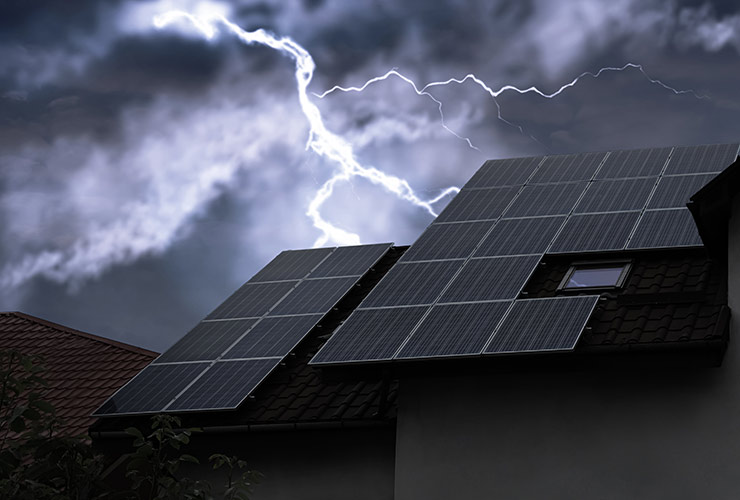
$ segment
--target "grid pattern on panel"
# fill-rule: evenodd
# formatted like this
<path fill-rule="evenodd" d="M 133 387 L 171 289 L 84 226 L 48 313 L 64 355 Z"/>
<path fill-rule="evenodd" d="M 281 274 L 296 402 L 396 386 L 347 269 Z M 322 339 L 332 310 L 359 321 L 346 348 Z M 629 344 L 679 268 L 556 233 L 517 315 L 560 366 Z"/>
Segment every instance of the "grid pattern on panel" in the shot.
<path fill-rule="evenodd" d="M 269 314 L 270 316 L 279 315 L 322 313 L 327 311 L 343 297 L 357 281 L 357 277 L 308 279 L 301 282 L 292 293 L 276 306 Z"/>
<path fill-rule="evenodd" d="M 360 308 L 374 307 L 432 304 L 463 263 L 463 261 L 437 261 L 431 262 L 400 264 L 395 265 L 362 302 Z"/>
<path fill-rule="evenodd" d="M 222 319 L 246 317 L 259 317 L 263 315 L 278 301 L 291 291 L 298 281 L 284 281 L 272 283 L 247 283 L 241 287 L 205 318 L 208 319 Z"/>
<path fill-rule="evenodd" d="M 223 359 L 286 356 L 296 345 L 318 322 L 324 316 L 321 314 L 313 315 L 281 317 L 268 317 L 263 319 L 256 325 L 230 349 L 223 355 Z"/>
<path fill-rule="evenodd" d="M 648 205 L 647 209 L 676 208 L 685 208 L 691 196 L 710 181 L 717 174 L 702 174 L 696 175 L 666 176 L 662 177 Z"/>
<path fill-rule="evenodd" d="M 437 260 L 444 259 L 465 258 L 469 256 L 495 222 L 485 221 L 483 222 L 466 222 L 447 224 L 432 224 L 427 229 L 403 256 L 401 261 Z"/>
<path fill-rule="evenodd" d="M 482 257 L 544 253 L 553 238 L 566 219 L 566 216 L 557 216 L 555 217 L 542 217 L 500 220 L 482 243 L 474 255 L 477 257 Z"/>
<path fill-rule="evenodd" d="M 214 409 L 235 409 L 262 380 L 279 364 L 280 359 L 267 359 L 246 360 L 238 361 L 219 361 L 212 366 L 192 385 L 183 392 L 166 410 L 170 411 L 205 410 Z"/>
<path fill-rule="evenodd" d="M 160 412 L 183 389 L 201 373 L 207 369 L 209 362 L 166 365 L 149 365 L 105 402 L 93 415 L 112 415 L 130 413 L 149 413 Z"/>
<path fill-rule="evenodd" d="M 563 350 L 573 350 L 598 300 L 599 296 L 579 296 L 577 297 L 563 297 L 523 300 L 517 300 L 496 332 L 485 352 L 490 354 Z"/>
<path fill-rule="evenodd" d="M 384 243 L 382 244 L 367 245 L 344 247 L 339 247 L 323 262 L 311 273 L 310 278 L 338 276 L 359 276 L 365 274 L 389 249 L 393 245 L 390 243 Z"/>
<path fill-rule="evenodd" d="M 551 183 L 590 180 L 598 168 L 607 153 L 584 153 L 579 154 L 548 156 L 534 175 L 529 183 Z"/>
<path fill-rule="evenodd" d="M 673 148 L 667 147 L 665 148 L 658 148 L 638 150 L 618 151 L 611 152 L 601 168 L 596 175 L 596 179 L 608 179 L 658 176 L 661 172 L 672 149 Z"/>
<path fill-rule="evenodd" d="M 398 354 L 396 358 L 414 358 L 474 354 L 479 354 L 503 317 L 511 302 L 494 302 L 463 304 L 435 305 L 417 328 L 411 337 Z"/>
<path fill-rule="evenodd" d="M 426 307 L 406 307 L 402 308 L 366 309 L 355 310 L 353 313 L 312 359 L 311 364 L 352 362 L 357 361 L 390 360 L 424 314 L 429 309 Z"/>
<path fill-rule="evenodd" d="M 697 230 L 695 222 L 688 209 L 675 209 L 671 210 L 649 210 L 644 213 L 628 245 L 627 249 L 654 248 L 688 246 L 702 246 L 702 241 Z"/>
<path fill-rule="evenodd" d="M 724 144 L 682 147 L 675 148 L 668 164 L 665 170 L 665 175 L 718 172 L 722 171 L 736 160 L 738 153 L 738 144 Z"/>
<path fill-rule="evenodd" d="M 434 222 L 447 222 L 481 220 L 490 220 L 498 218 L 520 189 L 519 187 L 504 187 L 502 188 L 492 188 L 476 190 L 463 190 L 456 195 Z"/>
<path fill-rule="evenodd" d="M 556 215 L 568 215 L 587 186 L 587 182 L 535 185 L 527 185 L 505 213 L 506 218 L 517 217 Z"/>
<path fill-rule="evenodd" d="M 530 256 L 479 258 L 469 260 L 438 301 L 441 303 L 472 302 L 511 299 L 515 298 L 539 262 L 541 255 L 530 255 Z"/>
<path fill-rule="evenodd" d="M 583 197 L 576 207 L 573 213 L 613 212 L 639 210 L 643 209 L 658 178 L 649 178 L 614 180 L 608 180 L 596 181 L 590 184 Z"/>
<path fill-rule="evenodd" d="M 202 322 L 197 325 L 187 334 L 156 359 L 154 363 L 176 362 L 204 360 L 215 360 L 233 343 L 256 323 L 258 319 L 244 319 L 240 320 L 231 320 L 207 322 Z"/>
<path fill-rule="evenodd" d="M 248 281 L 251 283 L 269 281 L 298 280 L 304 277 L 332 252 L 333 248 L 319 248 L 307 250 L 295 250 L 283 251 Z"/>
<path fill-rule="evenodd" d="M 518 185 L 524 184 L 537 167 L 538 164 L 542 161 L 542 157 L 526 157 L 524 158 L 519 158 L 496 160 L 488 160 L 483 165 L 472 177 L 465 186 L 465 188 L 477 188 Z"/>
<path fill-rule="evenodd" d="M 615 213 L 576 215 L 571 216 L 553 243 L 549 253 L 563 253 L 597 251 L 618 250 L 623 249 L 635 224 L 640 216 L 640 212 L 619 212 Z"/>

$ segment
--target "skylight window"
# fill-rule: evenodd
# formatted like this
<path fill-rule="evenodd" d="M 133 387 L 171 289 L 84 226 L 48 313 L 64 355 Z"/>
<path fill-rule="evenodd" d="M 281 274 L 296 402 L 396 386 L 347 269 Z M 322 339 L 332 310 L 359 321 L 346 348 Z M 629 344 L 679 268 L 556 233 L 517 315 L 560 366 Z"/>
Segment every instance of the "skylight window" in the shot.
<path fill-rule="evenodd" d="M 564 290 L 572 290 L 602 288 L 617 288 L 622 286 L 630 267 L 629 262 L 592 263 L 574 263 L 560 284 L 559 289 Z"/>

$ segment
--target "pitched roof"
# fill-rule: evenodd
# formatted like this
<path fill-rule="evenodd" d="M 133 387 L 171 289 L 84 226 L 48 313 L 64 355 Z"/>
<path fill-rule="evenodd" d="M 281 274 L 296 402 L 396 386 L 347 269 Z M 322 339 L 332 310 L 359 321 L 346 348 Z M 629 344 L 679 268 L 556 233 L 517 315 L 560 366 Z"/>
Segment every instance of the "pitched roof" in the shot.
<path fill-rule="evenodd" d="M 45 369 L 43 376 L 49 384 L 43 397 L 55 406 L 58 416 L 66 423 L 59 431 L 69 435 L 77 435 L 85 433 L 94 420 L 90 415 L 103 401 L 157 357 L 155 352 L 76 330 L 20 312 L 0 312 L 0 349 L 13 349 L 27 355 L 37 355 L 42 358 Z"/>

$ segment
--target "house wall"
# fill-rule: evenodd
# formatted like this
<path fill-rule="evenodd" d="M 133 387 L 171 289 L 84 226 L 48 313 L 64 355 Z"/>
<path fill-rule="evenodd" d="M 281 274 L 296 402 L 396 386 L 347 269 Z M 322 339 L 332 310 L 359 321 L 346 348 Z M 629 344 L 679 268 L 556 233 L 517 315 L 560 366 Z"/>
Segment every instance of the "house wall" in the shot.
<path fill-rule="evenodd" d="M 740 491 L 740 341 L 731 341 L 721 368 L 676 368 L 648 369 L 629 366 L 600 372 L 534 373 L 504 373 L 488 377 L 404 380 L 400 386 L 396 465 L 395 500 L 464 498 L 469 499 L 564 499 L 585 498 L 614 499 L 695 498 L 736 499 Z M 731 325 L 731 337 L 740 332 L 740 199 L 735 199 L 730 223 L 729 272 L 729 305 L 736 313 Z"/>

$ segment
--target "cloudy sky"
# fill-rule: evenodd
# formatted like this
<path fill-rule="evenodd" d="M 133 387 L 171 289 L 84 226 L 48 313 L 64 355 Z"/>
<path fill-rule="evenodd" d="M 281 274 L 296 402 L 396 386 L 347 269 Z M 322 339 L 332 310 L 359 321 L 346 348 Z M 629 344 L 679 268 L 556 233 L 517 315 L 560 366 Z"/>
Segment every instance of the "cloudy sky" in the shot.
<path fill-rule="evenodd" d="M 731 2 L 553 0 L 356 2 L 319 0 L 215 2 L 106 0 L 52 1 L 5 0 L 0 5 L 0 310 L 19 310 L 89 332 L 163 351 L 281 250 L 352 241 L 411 243 L 434 217 L 419 203 L 435 198 L 448 187 L 462 185 L 485 159 L 624 148 L 728 142 L 740 139 L 740 10 Z M 211 40 L 183 19 L 157 30 L 151 18 L 176 7 L 203 16 L 221 14 L 246 30 L 265 29 L 279 37 L 289 37 L 312 57 L 316 67 L 302 103 L 296 86 L 296 60 L 278 48 L 242 43 L 222 25 Z M 394 68 L 419 85 L 474 74 L 494 92 L 507 84 L 552 93 L 582 73 L 631 63 L 643 65 L 584 77 L 550 100 L 534 93 L 503 92 L 495 99 L 474 81 L 431 87 L 428 95 L 418 95 L 410 83 L 394 75 L 368 86 L 363 92 L 320 94 L 336 85 L 357 86 Z M 357 174 L 326 184 L 343 171 L 332 152 L 387 175 L 386 184 Z M 406 180 L 418 202 L 397 196 L 401 180 Z M 311 120 L 323 122 L 324 132 L 309 136 Z M 318 205 L 316 195 L 329 185 L 334 190 Z M 432 205 L 438 212 L 450 196 Z"/>

